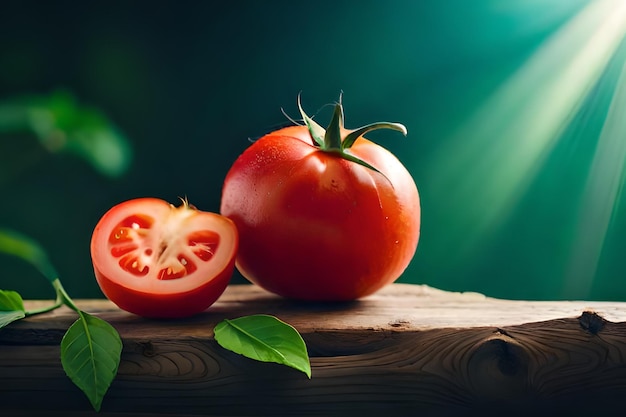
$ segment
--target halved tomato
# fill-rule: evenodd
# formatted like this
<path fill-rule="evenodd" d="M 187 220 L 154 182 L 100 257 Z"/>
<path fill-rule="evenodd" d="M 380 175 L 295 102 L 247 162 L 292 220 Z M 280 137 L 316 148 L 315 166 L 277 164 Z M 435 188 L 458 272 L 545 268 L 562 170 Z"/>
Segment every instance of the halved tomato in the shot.
<path fill-rule="evenodd" d="M 91 253 L 96 279 L 105 296 L 126 311 L 146 317 L 163 318 L 186 317 L 202 312 L 214 303 L 226 289 L 234 270 L 235 257 L 238 246 L 238 235 L 234 223 L 225 217 L 215 213 L 199 211 L 185 201 L 178 207 L 156 198 L 138 198 L 120 203 L 105 213 L 96 226 L 91 239 Z"/>

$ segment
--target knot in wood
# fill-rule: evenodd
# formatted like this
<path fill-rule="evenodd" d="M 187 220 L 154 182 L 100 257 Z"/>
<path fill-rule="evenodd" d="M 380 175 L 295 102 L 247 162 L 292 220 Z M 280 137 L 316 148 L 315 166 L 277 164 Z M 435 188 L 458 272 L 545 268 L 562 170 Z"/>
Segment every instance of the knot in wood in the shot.
<path fill-rule="evenodd" d="M 504 332 L 498 329 L 494 334 L 476 343 L 470 351 L 467 367 L 467 372 L 470 388 L 478 398 L 486 401 L 499 400 L 506 400 L 522 398 L 527 395 L 528 387 L 529 356 L 525 348 L 518 342 Z"/>
<path fill-rule="evenodd" d="M 148 341 L 144 342 L 138 342 L 138 344 L 140 348 L 143 355 L 147 357 L 154 357 L 156 354 L 156 349 L 154 345 L 153 345 L 151 341 Z"/>
<path fill-rule="evenodd" d="M 604 327 L 607 321 L 605 319 L 595 312 L 587 310 L 588 311 L 584 311 L 578 319 L 581 327 L 586 331 L 596 336 Z"/>

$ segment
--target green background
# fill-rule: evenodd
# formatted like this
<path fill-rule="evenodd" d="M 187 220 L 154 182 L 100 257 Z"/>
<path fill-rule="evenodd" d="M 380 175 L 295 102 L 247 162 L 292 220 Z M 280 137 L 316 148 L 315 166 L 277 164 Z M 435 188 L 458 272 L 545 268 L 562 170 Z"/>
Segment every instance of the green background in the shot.
<path fill-rule="evenodd" d="M 43 152 L 36 141 L 22 135 L 1 135 L 0 226 L 14 228 L 36 239 L 47 249 L 72 297 L 101 297 L 90 264 L 89 241 L 94 226 L 105 210 L 126 199 L 152 195 L 175 203 L 183 195 L 201 210 L 218 211 L 222 181 L 230 165 L 252 140 L 288 121 L 281 111 L 297 116 L 296 97 L 301 91 L 304 108 L 323 120 L 331 115 L 322 107 L 343 95 L 347 128 L 383 120 L 403 122 L 409 130 L 407 139 L 393 132 L 374 132 L 369 136 L 395 153 L 414 176 L 422 198 L 422 232 L 418 252 L 400 281 L 423 284 L 454 291 L 478 291 L 496 297 L 534 299 L 626 299 L 626 217 L 622 187 L 626 131 L 615 111 L 619 88 L 626 55 L 626 43 L 618 27 L 611 36 L 593 38 L 593 8 L 604 1 L 574 0 L 425 0 L 361 1 L 321 0 L 315 1 L 95 1 L 4 1 L 0 9 L 0 101 L 26 94 L 46 95 L 62 87 L 73 94 L 80 103 L 100 109 L 130 141 L 133 160 L 121 177 L 104 176 L 76 154 Z M 18 290 L 26 297 L 52 296 L 44 281 L 22 261 L 0 255 L 0 288 Z M 603 61 L 593 54 L 609 43 L 613 46 Z M 34 152 L 33 160 L 21 161 L 26 149 Z M 9 170 L 10 161 L 19 161 L 25 168 Z M 597 12 L 602 20 L 617 15 Z"/>

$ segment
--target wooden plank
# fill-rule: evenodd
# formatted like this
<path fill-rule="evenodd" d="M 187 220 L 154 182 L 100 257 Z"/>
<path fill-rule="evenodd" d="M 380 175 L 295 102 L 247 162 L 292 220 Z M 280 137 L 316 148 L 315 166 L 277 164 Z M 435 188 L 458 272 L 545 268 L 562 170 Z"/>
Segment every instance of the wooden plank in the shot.
<path fill-rule="evenodd" d="M 106 300 L 78 300 L 79 307 L 110 322 L 120 332 L 124 346 L 119 372 L 104 401 L 101 414 L 94 414 L 81 392 L 66 378 L 59 361 L 59 339 L 77 316 L 66 308 L 13 323 L 0 331 L 0 409 L 3 415 L 126 416 L 157 415 L 289 416 L 302 415 L 466 415 L 507 410 L 507 415 L 523 415 L 538 411 L 606 413 L 616 408 L 626 392 L 626 303 L 573 301 L 545 302 L 498 300 L 474 293 L 452 293 L 418 285 L 396 284 L 357 302 L 334 304 L 293 302 L 270 294 L 252 285 L 233 285 L 207 312 L 185 320 L 147 320 L 122 311 Z M 223 319 L 258 313 L 273 314 L 295 326 L 308 344 L 312 367 L 312 379 L 286 367 L 249 360 L 219 347 L 213 338 L 213 326 Z M 29 308 L 43 304 L 29 300 Z"/>

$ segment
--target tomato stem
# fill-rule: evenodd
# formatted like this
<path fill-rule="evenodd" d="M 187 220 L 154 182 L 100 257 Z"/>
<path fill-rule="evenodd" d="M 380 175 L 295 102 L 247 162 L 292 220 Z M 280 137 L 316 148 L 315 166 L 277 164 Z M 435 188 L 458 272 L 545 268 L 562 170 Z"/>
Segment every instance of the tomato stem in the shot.
<path fill-rule="evenodd" d="M 344 159 L 358 164 L 382 174 L 378 169 L 352 154 L 348 152 L 358 138 L 371 131 L 381 129 L 388 129 L 395 130 L 407 135 L 407 130 L 405 126 L 399 123 L 387 122 L 379 122 L 366 125 L 356 129 L 349 130 L 344 128 L 344 112 L 341 99 L 336 103 L 331 120 L 326 130 L 306 114 L 301 105 L 300 96 L 298 96 L 298 105 L 300 112 L 315 146 L 319 147 L 322 151 L 335 153 Z"/>
<path fill-rule="evenodd" d="M 405 136 L 408 134 L 407 130 L 405 126 L 399 123 L 387 122 L 378 122 L 376 123 L 372 123 L 353 130 L 349 130 L 347 135 L 343 138 L 342 143 L 343 150 L 344 149 L 350 148 L 358 138 L 371 131 L 381 129 L 388 129 L 395 130 L 401 132 Z"/>
<path fill-rule="evenodd" d="M 306 114 L 301 106 L 300 95 L 298 95 L 298 107 L 304 121 L 309 131 L 311 137 L 313 141 L 314 145 L 318 146 L 323 149 L 325 146 L 324 138 L 325 136 L 325 129 L 317 123 Z"/>
<path fill-rule="evenodd" d="M 344 150 L 343 139 L 342 135 L 344 128 L 343 106 L 337 102 L 334 109 L 333 115 L 328 127 L 325 132 L 324 137 L 324 150 L 338 150 L 341 154 Z"/>

